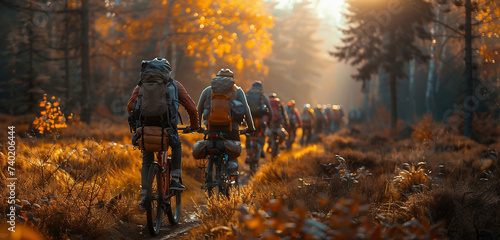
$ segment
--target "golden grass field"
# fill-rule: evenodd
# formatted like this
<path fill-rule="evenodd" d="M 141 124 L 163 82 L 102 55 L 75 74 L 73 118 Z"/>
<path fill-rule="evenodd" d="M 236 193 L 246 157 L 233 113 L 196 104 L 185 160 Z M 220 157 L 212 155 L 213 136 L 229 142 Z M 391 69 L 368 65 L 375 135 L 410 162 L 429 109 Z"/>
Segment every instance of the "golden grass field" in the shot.
<path fill-rule="evenodd" d="M 350 239 L 354 236 L 365 239 L 500 239 L 500 183 L 498 179 L 499 162 L 495 153 L 500 147 L 497 136 L 499 131 L 492 119 L 486 119 L 476 130 L 482 141 L 476 141 L 460 136 L 457 130 L 442 123 L 433 122 L 429 116 L 421 121 L 396 133 L 368 124 L 349 126 L 330 136 L 322 137 L 320 143 L 303 148 L 295 144 L 291 153 L 284 153 L 276 160 L 264 159 L 258 173 L 228 199 L 220 197 L 208 199 L 201 189 L 203 174 L 196 166 L 190 154 L 193 144 L 203 136 L 195 134 L 182 135 L 184 182 L 188 189 L 183 195 L 183 210 L 197 216 L 197 222 L 182 239 L 313 239 L 322 237 L 330 239 Z M 18 212 L 27 222 L 17 224 L 32 229 L 48 239 L 133 239 L 138 224 L 145 224 L 144 213 L 138 210 L 140 182 L 141 153 L 130 145 L 130 133 L 127 126 L 115 121 L 107 120 L 88 126 L 75 121 L 57 133 L 38 137 L 28 136 L 28 124 L 16 126 L 16 161 Z M 0 180 L 6 186 L 6 144 L 2 141 Z M 239 160 L 242 171 L 248 170 L 242 155 Z M 4 197 L 0 206 L 6 212 L 8 205 Z M 6 188 L 2 188 L 2 196 L 8 195 Z M 5 223 L 6 213 L 0 216 Z M 482 155 L 488 149 L 492 153 Z"/>

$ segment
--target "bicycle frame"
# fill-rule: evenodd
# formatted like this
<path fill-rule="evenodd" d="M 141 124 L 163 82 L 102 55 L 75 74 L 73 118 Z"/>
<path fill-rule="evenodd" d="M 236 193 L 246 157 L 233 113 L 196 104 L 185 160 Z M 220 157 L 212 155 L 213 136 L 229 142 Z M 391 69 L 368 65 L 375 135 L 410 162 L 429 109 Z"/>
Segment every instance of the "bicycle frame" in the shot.
<path fill-rule="evenodd" d="M 164 153 L 162 152 L 157 152 L 156 155 L 156 159 L 153 163 L 153 164 L 157 164 L 159 167 L 162 178 L 161 179 L 162 186 L 161 193 L 162 191 L 162 196 L 164 196 L 164 201 L 169 199 L 174 195 L 172 194 L 166 194 L 169 193 L 170 177 L 171 158 L 171 156 L 168 156 L 164 157 Z"/>
<path fill-rule="evenodd" d="M 228 158 L 223 150 L 217 148 L 217 141 L 222 141 L 225 139 L 222 135 L 222 133 L 206 133 L 205 140 L 211 141 L 211 143 L 208 149 L 208 165 L 206 169 L 205 176 L 205 186 L 202 186 L 202 189 L 209 191 L 209 197 L 212 193 L 212 188 L 218 187 L 219 191 L 226 195 L 230 194 L 227 191 L 231 184 L 235 184 L 237 176 L 229 176 L 227 172 L 227 166 Z M 215 166 L 215 179 L 213 175 L 214 171 L 213 171 Z"/>

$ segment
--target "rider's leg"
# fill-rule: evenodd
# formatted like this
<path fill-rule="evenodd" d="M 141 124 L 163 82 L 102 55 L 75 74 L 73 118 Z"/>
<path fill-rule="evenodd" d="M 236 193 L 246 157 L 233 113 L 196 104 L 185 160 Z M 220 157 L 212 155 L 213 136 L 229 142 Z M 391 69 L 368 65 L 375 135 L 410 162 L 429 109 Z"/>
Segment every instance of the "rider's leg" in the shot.
<path fill-rule="evenodd" d="M 147 195 L 148 179 L 149 170 L 151 165 L 154 160 L 154 152 L 144 151 L 142 151 L 143 155 L 143 159 L 141 173 L 141 189 L 140 194 L 142 197 L 140 205 L 141 208 L 143 208 L 143 204 L 146 196 Z"/>
<path fill-rule="evenodd" d="M 170 189 L 176 190 L 180 190 L 181 191 L 187 189 L 182 185 L 179 180 L 182 176 L 181 163 L 182 155 L 182 151 L 181 142 L 177 132 L 175 132 L 169 136 L 169 144 L 171 148 L 172 153 L 171 158 L 171 174 L 172 180 L 170 184 Z"/>
<path fill-rule="evenodd" d="M 228 157 L 228 163 L 229 175 L 233 175 L 234 176 L 239 175 L 238 169 L 238 165 L 237 158 Z M 225 137 L 226 137 L 227 140 L 240 141 L 239 131 L 235 130 L 228 132 Z"/>

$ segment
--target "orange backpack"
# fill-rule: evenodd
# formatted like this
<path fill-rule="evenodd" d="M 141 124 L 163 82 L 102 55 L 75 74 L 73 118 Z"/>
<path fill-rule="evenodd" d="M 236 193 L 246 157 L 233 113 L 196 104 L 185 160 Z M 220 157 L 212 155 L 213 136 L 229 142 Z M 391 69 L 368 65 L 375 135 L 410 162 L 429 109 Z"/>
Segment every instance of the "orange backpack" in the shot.
<path fill-rule="evenodd" d="M 229 126 L 232 131 L 232 124 L 233 118 L 231 112 L 231 100 L 233 92 L 225 93 L 214 93 L 212 90 L 211 97 L 211 106 L 209 114 L 207 118 L 208 122 L 208 127 L 210 130 L 210 126 Z"/>

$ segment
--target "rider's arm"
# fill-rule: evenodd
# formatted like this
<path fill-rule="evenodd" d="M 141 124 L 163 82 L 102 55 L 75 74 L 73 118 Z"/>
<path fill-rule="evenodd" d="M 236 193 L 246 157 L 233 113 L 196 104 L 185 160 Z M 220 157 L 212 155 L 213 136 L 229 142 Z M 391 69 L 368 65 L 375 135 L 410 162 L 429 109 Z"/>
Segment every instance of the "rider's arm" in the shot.
<path fill-rule="evenodd" d="M 267 96 L 263 96 L 264 102 L 264 103 L 268 109 L 269 110 L 268 115 L 268 121 L 271 122 L 272 120 L 273 115 L 273 111 L 271 105 L 269 101 L 269 98 Z"/>
<path fill-rule="evenodd" d="M 178 87 L 178 91 L 179 103 L 185 108 L 188 113 L 190 121 L 190 125 L 191 129 L 197 129 L 199 128 L 198 115 L 195 103 L 194 102 L 184 87 L 180 82 L 176 81 L 175 81 Z"/>
<path fill-rule="evenodd" d="M 204 89 L 200 96 L 197 107 L 198 114 L 199 126 L 202 126 L 203 117 L 205 102 L 208 101 L 209 101 L 210 93 L 210 87 L 208 87 Z"/>
<path fill-rule="evenodd" d="M 130 114 L 133 109 L 134 104 L 138 97 L 140 86 L 136 86 L 133 92 L 131 97 L 128 102 L 127 107 L 127 112 Z"/>
<path fill-rule="evenodd" d="M 245 108 L 245 121 L 247 124 L 249 130 L 251 131 L 255 131 L 255 128 L 252 116 L 251 117 L 251 112 L 247 102 L 246 96 L 244 92 L 241 88 L 238 88 L 237 91 L 239 91 L 237 100 L 241 102 Z"/>
<path fill-rule="evenodd" d="M 290 125 L 289 119 L 287 114 L 285 110 L 284 109 L 283 103 L 279 103 L 283 106 L 282 107 L 281 109 L 284 123 L 284 126 L 287 127 Z"/>

